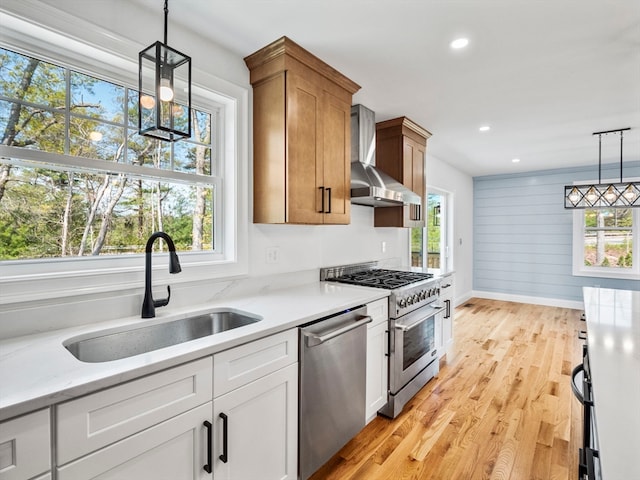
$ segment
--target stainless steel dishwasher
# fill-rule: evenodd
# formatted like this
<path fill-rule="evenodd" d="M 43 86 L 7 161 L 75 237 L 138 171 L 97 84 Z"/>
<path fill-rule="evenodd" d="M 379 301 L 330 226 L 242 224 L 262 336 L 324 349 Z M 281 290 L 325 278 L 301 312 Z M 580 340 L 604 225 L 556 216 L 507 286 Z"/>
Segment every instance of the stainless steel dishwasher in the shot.
<path fill-rule="evenodd" d="M 307 479 L 365 426 L 366 388 L 366 324 L 372 320 L 366 315 L 366 307 L 358 307 L 334 316 L 324 318 L 300 328 L 300 396 L 299 419 L 299 474 L 301 480 Z"/>

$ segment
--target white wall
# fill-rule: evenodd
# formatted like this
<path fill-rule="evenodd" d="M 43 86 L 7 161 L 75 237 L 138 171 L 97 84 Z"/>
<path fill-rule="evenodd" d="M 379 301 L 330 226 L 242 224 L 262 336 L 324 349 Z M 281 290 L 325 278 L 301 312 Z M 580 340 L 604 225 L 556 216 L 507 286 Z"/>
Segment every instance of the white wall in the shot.
<path fill-rule="evenodd" d="M 453 270 L 455 270 L 455 304 L 458 305 L 471 297 L 473 286 L 473 183 L 472 177 L 454 168 L 442 160 L 427 153 L 426 172 L 427 188 L 433 187 L 450 193 L 453 204 Z"/>

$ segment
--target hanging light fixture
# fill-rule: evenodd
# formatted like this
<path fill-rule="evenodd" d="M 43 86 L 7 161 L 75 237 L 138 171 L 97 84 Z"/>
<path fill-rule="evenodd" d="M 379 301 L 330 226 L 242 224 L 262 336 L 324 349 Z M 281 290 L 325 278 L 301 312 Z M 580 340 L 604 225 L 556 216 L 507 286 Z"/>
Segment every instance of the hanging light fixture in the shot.
<path fill-rule="evenodd" d="M 640 207 L 640 182 L 629 181 L 623 183 L 623 132 L 631 129 L 629 128 L 598 132 L 594 132 L 593 135 L 598 135 L 599 139 L 599 175 L 598 184 L 576 185 L 565 186 L 565 209 L 586 209 L 616 207 Z M 613 183 L 603 184 L 601 179 L 602 135 L 612 134 L 613 133 L 620 133 L 620 183 Z"/>
<path fill-rule="evenodd" d="M 191 136 L 191 58 L 168 46 L 167 41 L 168 0 L 164 0 L 164 43 L 157 41 L 139 53 L 139 83 L 138 124 L 139 134 L 156 138 L 167 141 L 174 142 Z"/>

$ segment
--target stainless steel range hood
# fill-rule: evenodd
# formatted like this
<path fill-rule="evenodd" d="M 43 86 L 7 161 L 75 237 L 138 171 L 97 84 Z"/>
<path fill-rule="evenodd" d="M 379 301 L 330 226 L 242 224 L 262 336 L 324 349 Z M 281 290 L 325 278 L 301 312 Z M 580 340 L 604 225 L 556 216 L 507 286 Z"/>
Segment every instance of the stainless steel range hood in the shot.
<path fill-rule="evenodd" d="M 383 207 L 400 206 L 406 204 L 421 204 L 421 197 L 393 178 L 375 167 L 376 132 L 375 113 L 362 105 L 353 105 L 351 111 L 351 203 L 375 207 Z"/>

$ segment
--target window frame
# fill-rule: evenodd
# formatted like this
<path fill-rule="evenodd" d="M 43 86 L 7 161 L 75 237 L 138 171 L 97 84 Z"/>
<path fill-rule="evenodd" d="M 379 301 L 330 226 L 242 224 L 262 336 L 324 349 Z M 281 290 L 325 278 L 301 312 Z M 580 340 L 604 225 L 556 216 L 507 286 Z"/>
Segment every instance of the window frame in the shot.
<path fill-rule="evenodd" d="M 587 209 L 577 209 L 573 210 L 572 267 L 572 274 L 576 276 L 619 279 L 629 280 L 636 279 L 640 279 L 640 208 L 631 208 L 633 221 L 632 232 L 633 237 L 632 242 L 632 268 L 627 268 L 613 267 L 591 266 L 584 265 L 585 231 L 585 213 Z M 615 180 L 605 180 L 600 183 L 611 183 Z M 586 184 L 597 183 L 595 182 L 580 182 L 580 184 Z M 629 179 L 636 182 L 639 179 Z"/>
<path fill-rule="evenodd" d="M 218 111 L 218 120 L 214 124 L 218 140 L 212 150 L 212 157 L 221 160 L 213 164 L 219 171 L 212 170 L 211 175 L 221 179 L 214 181 L 214 215 L 217 220 L 214 228 L 216 251 L 181 252 L 182 274 L 171 276 L 171 284 L 193 282 L 233 276 L 246 276 L 248 272 L 248 191 L 247 183 L 248 157 L 248 89 L 218 78 L 194 68 L 192 84 L 193 107 L 210 112 Z M 140 288 L 144 285 L 144 254 L 114 256 L 8 261 L 0 262 L 0 305 L 112 292 Z M 94 25 L 84 33 L 97 39 L 108 38 L 107 48 L 101 42 L 80 41 L 59 29 L 29 21 L 0 9 L 0 24 L 4 25 L 0 41 L 5 48 L 137 90 L 137 55 L 127 59 L 117 52 L 136 50 L 135 44 Z M 41 161 L 51 154 L 17 147 L 0 146 L 0 155 L 20 158 L 26 162 Z M 169 282 L 167 255 L 154 255 L 154 283 Z M 145 166 L 147 178 L 159 177 L 164 180 L 191 180 L 193 175 L 170 172 L 169 178 L 160 170 L 153 170 L 153 175 Z M 60 25 L 74 21 L 72 16 L 58 12 L 50 23 Z M 65 162 L 79 162 L 80 168 L 100 161 L 66 156 Z M 45 11 L 34 14 L 48 18 Z M 123 164 L 124 170 L 136 166 Z"/>

